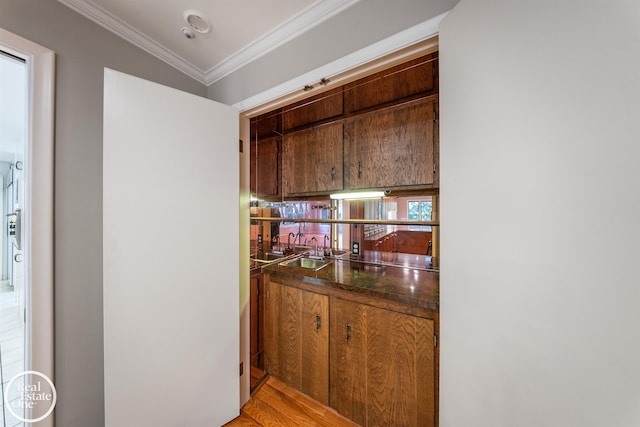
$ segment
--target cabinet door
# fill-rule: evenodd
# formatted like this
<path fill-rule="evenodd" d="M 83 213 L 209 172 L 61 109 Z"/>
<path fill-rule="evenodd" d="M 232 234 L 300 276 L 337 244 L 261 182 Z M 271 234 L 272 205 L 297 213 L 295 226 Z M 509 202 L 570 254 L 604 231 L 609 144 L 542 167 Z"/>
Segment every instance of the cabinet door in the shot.
<path fill-rule="evenodd" d="M 382 71 L 348 84 L 344 88 L 344 97 L 345 111 L 354 112 L 421 94 L 429 94 L 438 91 L 438 66 L 437 53 L 433 53 L 386 70 Z"/>
<path fill-rule="evenodd" d="M 430 320 L 343 300 L 336 298 L 331 305 L 331 357 L 330 362 L 331 406 L 343 415 L 364 426 L 387 426 L 391 425 L 420 427 L 435 426 L 435 394 L 434 323 Z"/>
<path fill-rule="evenodd" d="M 266 312 L 267 334 L 265 338 L 266 369 L 273 376 L 324 404 L 328 405 L 328 382 L 329 378 L 328 365 L 328 297 L 270 281 L 267 286 Z"/>
<path fill-rule="evenodd" d="M 279 155 L 280 137 L 255 140 L 251 141 L 250 161 L 250 192 L 260 197 L 279 196 L 279 190 L 278 180 L 279 176 Z"/>
<path fill-rule="evenodd" d="M 331 300 L 330 339 L 330 406 L 341 414 L 361 425 L 366 425 L 367 392 L 366 387 L 367 377 L 366 348 L 366 328 L 365 305 L 335 298 Z"/>
<path fill-rule="evenodd" d="M 112 70 L 104 69 L 103 160 L 103 237 L 104 407 L 106 426 L 180 426 L 223 425 L 240 414 L 240 380 L 238 376 L 239 348 L 239 277 L 240 249 L 238 235 L 243 228 L 236 209 L 220 209 L 220 199 L 232 206 L 239 206 L 238 110 L 213 101 Z M 194 232 L 166 232 L 167 225 L 176 221 L 175 210 L 167 207 L 170 195 L 179 195 L 181 206 L 188 206 L 188 221 Z M 175 179 L 177 140 L 179 147 L 180 179 Z M 225 244 L 211 244 L 219 239 Z"/>
<path fill-rule="evenodd" d="M 435 99 L 392 107 L 361 115 L 346 124 L 344 133 L 349 157 L 347 187 L 354 189 L 400 187 L 432 187 L 434 183 L 434 111 L 436 103 Z"/>
<path fill-rule="evenodd" d="M 341 86 L 337 88 L 293 104 L 286 107 L 282 114 L 282 126 L 285 132 L 295 128 L 339 116 L 343 114 L 343 91 Z"/>
<path fill-rule="evenodd" d="M 325 405 L 329 405 L 329 305 L 327 296 L 300 290 L 301 296 L 301 307 L 299 328 L 301 335 L 301 381 L 299 390 Z"/>
<path fill-rule="evenodd" d="M 285 182 L 285 195 L 297 195 L 335 191 L 343 189 L 343 123 L 334 123 L 284 135 L 283 143 L 283 175 Z"/>
<path fill-rule="evenodd" d="M 367 414 L 368 426 L 387 426 L 391 425 L 420 427 L 435 426 L 435 383 L 433 338 L 434 334 L 433 321 L 373 307 L 367 307 L 366 312 L 367 332 L 366 336 L 367 348 L 366 354 L 367 366 L 367 393 L 368 397 Z"/>

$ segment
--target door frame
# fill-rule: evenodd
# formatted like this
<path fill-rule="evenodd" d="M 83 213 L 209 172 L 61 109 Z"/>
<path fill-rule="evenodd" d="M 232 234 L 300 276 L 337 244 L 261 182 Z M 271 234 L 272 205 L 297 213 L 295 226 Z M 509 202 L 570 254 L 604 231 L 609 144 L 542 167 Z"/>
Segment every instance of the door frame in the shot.
<path fill-rule="evenodd" d="M 53 258 L 53 176 L 54 123 L 55 53 L 51 50 L 0 28 L 0 48 L 15 56 L 25 60 L 27 69 L 27 137 L 25 141 L 25 188 L 24 208 L 27 214 L 23 218 L 24 242 L 26 316 L 25 369 L 39 371 L 54 380 L 54 338 L 53 275 L 54 271 Z M 54 417 L 50 416 L 39 423 L 40 427 L 53 427 Z M 35 286 L 38 292 L 32 292 Z"/>
<path fill-rule="evenodd" d="M 232 105 L 239 110 L 240 114 L 250 118 L 335 88 L 383 70 L 438 50 L 438 37 L 439 25 L 449 12 L 449 10 L 436 16 L 322 66 L 307 72 L 264 91 L 239 101 Z M 303 88 L 312 87 L 311 91 Z M 328 80 L 329 84 L 321 83 Z"/>
<path fill-rule="evenodd" d="M 240 353 L 241 363 L 250 368 L 250 311 L 249 306 L 250 280 L 249 276 L 250 196 L 249 180 L 250 170 L 249 150 L 251 138 L 249 130 L 251 118 L 351 82 L 418 57 L 437 51 L 439 47 L 438 39 L 439 25 L 449 12 L 443 13 L 382 40 L 264 91 L 239 101 L 231 106 L 238 109 L 240 117 L 240 140 L 248 141 L 240 157 L 240 223 L 247 225 L 241 228 L 240 239 Z M 250 398 L 250 382 L 249 375 L 243 375 L 240 380 L 240 405 L 244 405 Z M 330 85 L 315 84 L 326 77 L 330 80 Z M 314 89 L 310 91 L 302 90 L 305 86 L 313 83 Z"/>

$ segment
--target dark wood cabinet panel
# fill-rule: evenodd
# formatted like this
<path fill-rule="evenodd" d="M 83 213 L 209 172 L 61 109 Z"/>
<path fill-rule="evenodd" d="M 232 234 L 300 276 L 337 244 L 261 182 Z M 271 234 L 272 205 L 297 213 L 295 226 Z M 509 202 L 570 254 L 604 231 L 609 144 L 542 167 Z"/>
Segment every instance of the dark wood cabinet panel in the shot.
<path fill-rule="evenodd" d="M 302 301 L 300 330 L 301 334 L 301 356 L 302 376 L 300 391 L 312 397 L 325 405 L 329 405 L 329 304 L 327 296 L 305 291 L 300 291 Z"/>
<path fill-rule="evenodd" d="M 253 118 L 250 120 L 250 136 L 252 140 L 263 138 L 271 138 L 281 134 L 282 132 L 282 109 L 278 109 Z"/>
<path fill-rule="evenodd" d="M 279 136 L 273 138 L 263 139 L 251 142 L 250 159 L 250 192 L 260 197 L 271 197 L 280 195 L 279 187 L 280 164 L 279 166 L 281 140 Z"/>
<path fill-rule="evenodd" d="M 379 188 L 405 190 L 435 189 L 439 187 L 439 129 L 437 117 L 438 103 L 438 56 L 436 52 L 333 89 L 252 119 L 251 124 L 251 192 L 261 198 L 272 200 L 288 197 L 303 197 L 321 195 L 344 189 L 372 189 Z"/>
<path fill-rule="evenodd" d="M 329 373 L 328 369 L 329 351 L 328 328 L 329 310 L 328 297 L 270 281 L 267 285 L 266 312 L 266 370 L 275 377 L 327 406 L 329 402 Z"/>
<path fill-rule="evenodd" d="M 263 365 L 264 330 L 263 329 L 264 321 L 263 317 L 264 311 L 262 294 L 263 296 L 263 291 L 262 287 L 263 281 L 263 273 L 251 273 L 250 280 L 250 307 L 251 311 L 250 316 L 250 360 L 251 366 L 262 369 Z"/>
<path fill-rule="evenodd" d="M 345 110 L 350 113 L 416 95 L 432 92 L 436 93 L 438 89 L 438 69 L 437 52 L 377 73 L 346 85 L 344 89 L 344 98 Z"/>
<path fill-rule="evenodd" d="M 434 116 L 436 96 L 426 100 L 421 100 L 360 115 L 347 122 L 344 129 L 344 141 L 348 154 L 346 187 L 353 189 L 407 187 L 434 187 Z"/>
<path fill-rule="evenodd" d="M 283 165 L 284 189 L 285 195 L 301 195 L 334 191 L 343 189 L 343 123 L 332 123 L 285 135 L 283 141 Z"/>
<path fill-rule="evenodd" d="M 368 426 L 402 425 L 419 427 L 435 425 L 435 419 L 433 341 L 433 321 L 397 313 L 372 307 L 367 307 L 367 363 L 368 367 L 367 384 L 369 398 L 368 415 Z"/>
<path fill-rule="evenodd" d="M 338 299 L 332 299 L 331 306 L 330 365 L 330 406 L 341 414 L 361 425 L 366 425 L 367 407 L 367 364 L 364 358 L 367 351 L 366 342 L 365 305 Z"/>
<path fill-rule="evenodd" d="M 435 376 L 434 321 L 335 298 L 331 302 L 331 346 L 330 359 L 331 406 L 340 413 L 365 426 L 383 426 L 394 425 L 423 427 L 435 425 Z"/>
<path fill-rule="evenodd" d="M 342 86 L 288 106 L 283 109 L 282 122 L 283 129 L 286 131 L 305 125 L 336 117 L 343 114 L 343 97 Z"/>

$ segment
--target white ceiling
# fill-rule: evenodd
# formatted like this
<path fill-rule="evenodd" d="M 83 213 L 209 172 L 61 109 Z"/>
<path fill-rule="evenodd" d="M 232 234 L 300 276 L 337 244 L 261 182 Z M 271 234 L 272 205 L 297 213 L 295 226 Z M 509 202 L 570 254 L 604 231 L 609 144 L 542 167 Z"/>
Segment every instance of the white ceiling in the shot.
<path fill-rule="evenodd" d="M 352 5 L 359 0 L 57 0 L 206 85 L 213 83 L 248 63 Z M 181 32 L 182 27 L 189 27 L 183 18 L 183 12 L 188 9 L 200 11 L 209 22 L 211 29 L 206 35 L 195 32 L 196 38 L 188 39 Z"/>

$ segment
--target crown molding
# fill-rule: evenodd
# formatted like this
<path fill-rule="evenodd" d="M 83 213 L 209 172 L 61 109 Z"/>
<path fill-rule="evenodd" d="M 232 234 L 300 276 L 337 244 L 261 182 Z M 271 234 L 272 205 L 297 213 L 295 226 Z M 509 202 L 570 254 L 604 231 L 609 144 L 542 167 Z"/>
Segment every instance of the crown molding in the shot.
<path fill-rule="evenodd" d="M 135 29 L 97 5 L 85 0 L 57 0 L 61 3 L 119 36 L 136 46 L 200 82 L 205 84 L 204 71 L 194 65 L 180 56 Z"/>
<path fill-rule="evenodd" d="M 360 76 L 375 71 L 374 67 L 387 66 L 392 66 L 391 59 L 381 59 L 395 54 L 393 61 L 406 60 L 432 50 L 432 45 L 427 42 L 437 36 L 440 23 L 447 15 L 448 11 L 370 45 L 329 63 L 233 104 L 240 112 L 250 117 L 260 114 L 268 109 L 276 108 L 275 105 L 293 102 L 302 96 L 312 96 L 305 92 L 301 94 L 301 90 L 305 85 L 314 84 L 325 78 L 330 78 L 331 85 L 344 84 L 351 78 L 351 71 L 358 72 Z M 375 61 L 377 61 L 376 65 L 368 65 Z"/>
<path fill-rule="evenodd" d="M 355 4 L 358 0 L 325 0 L 316 2 L 284 23 L 227 58 L 207 71 L 201 69 L 179 55 L 135 29 L 123 21 L 102 8 L 87 0 L 57 0 L 61 3 L 101 26 L 112 32 L 159 59 L 207 86 L 237 70 L 245 65 L 298 36 L 304 32 Z"/>
<path fill-rule="evenodd" d="M 208 86 L 239 69 L 250 62 L 266 54 L 291 40 L 317 25 L 327 20 L 353 5 L 360 0 L 324 0 L 315 3 L 263 36 L 227 58 L 207 71 L 205 81 Z"/>

